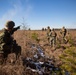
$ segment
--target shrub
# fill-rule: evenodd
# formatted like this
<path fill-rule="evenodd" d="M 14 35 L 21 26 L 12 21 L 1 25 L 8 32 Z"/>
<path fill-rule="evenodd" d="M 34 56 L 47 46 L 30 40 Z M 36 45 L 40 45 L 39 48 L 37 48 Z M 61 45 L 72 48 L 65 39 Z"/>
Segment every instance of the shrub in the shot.
<path fill-rule="evenodd" d="M 38 42 L 41 40 L 38 38 L 38 34 L 34 32 L 33 34 L 32 32 L 32 39 Z"/>
<path fill-rule="evenodd" d="M 65 52 L 60 56 L 61 61 L 63 62 L 62 67 L 61 65 L 62 70 L 65 70 L 71 73 L 71 75 L 76 75 L 76 47 L 72 47 L 74 46 L 67 48 L 63 51 Z"/>

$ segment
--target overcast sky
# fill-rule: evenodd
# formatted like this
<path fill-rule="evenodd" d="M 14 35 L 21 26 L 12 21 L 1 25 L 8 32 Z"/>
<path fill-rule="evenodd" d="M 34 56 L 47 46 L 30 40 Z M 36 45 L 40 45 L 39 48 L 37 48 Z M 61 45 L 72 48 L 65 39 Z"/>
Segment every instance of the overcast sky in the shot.
<path fill-rule="evenodd" d="M 50 26 L 50 28 L 62 28 L 60 27 L 65 26 L 67 28 L 76 28 L 76 0 L 0 0 L 0 28 L 1 30 L 4 26 L 6 22 L 6 21 L 11 20 L 13 20 L 15 22 L 16 26 L 21 25 L 23 22 L 23 17 L 25 22 L 31 29 L 42 29 L 44 26 L 44 28 L 48 26 Z"/>

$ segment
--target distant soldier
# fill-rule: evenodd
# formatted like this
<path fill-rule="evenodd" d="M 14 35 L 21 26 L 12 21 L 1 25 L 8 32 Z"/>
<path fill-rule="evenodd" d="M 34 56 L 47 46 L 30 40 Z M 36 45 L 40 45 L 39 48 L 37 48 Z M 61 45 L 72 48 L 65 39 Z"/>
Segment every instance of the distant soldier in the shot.
<path fill-rule="evenodd" d="M 55 48 L 56 42 L 56 37 L 57 35 L 54 29 L 54 27 L 50 33 L 49 32 L 50 38 L 50 43 L 51 47 Z"/>
<path fill-rule="evenodd" d="M 7 21 L 5 25 L 5 27 L 0 35 L 0 65 L 3 61 L 4 58 L 7 58 L 7 57 L 9 53 L 14 52 L 17 54 L 17 52 L 19 52 L 20 51 L 21 47 L 16 44 L 16 41 L 13 38 L 12 35 L 16 30 L 20 29 L 20 26 L 17 27 L 15 29 L 14 26 L 15 26 L 15 23 L 13 21 Z M 17 47 L 18 49 L 16 49 Z M 18 50 L 19 50 L 19 51 Z"/>
<path fill-rule="evenodd" d="M 51 31 L 50 27 L 48 25 L 47 30 L 47 35 L 48 43 L 50 38 L 49 34 Z"/>
<path fill-rule="evenodd" d="M 64 26 L 63 27 L 60 31 L 60 33 L 62 37 L 62 42 L 64 43 L 66 39 L 67 38 L 65 38 L 67 31 Z"/>

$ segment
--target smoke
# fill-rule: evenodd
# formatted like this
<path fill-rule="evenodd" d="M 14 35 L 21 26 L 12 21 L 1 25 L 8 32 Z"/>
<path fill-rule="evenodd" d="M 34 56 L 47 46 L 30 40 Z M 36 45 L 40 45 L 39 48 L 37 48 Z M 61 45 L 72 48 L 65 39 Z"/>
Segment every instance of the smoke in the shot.
<path fill-rule="evenodd" d="M 29 0 L 6 0 L 9 2 L 7 3 L 11 5 L 11 7 L 9 7 L 9 10 L 8 8 L 6 12 L 3 12 L 2 16 L 0 18 L 0 26 L 1 26 L 0 28 L 4 26 L 2 26 L 1 25 L 5 25 L 3 24 L 8 20 L 14 20 L 16 22 L 17 21 L 18 23 L 19 19 L 23 18 L 21 17 L 26 17 L 26 19 L 29 17 L 31 9 L 32 9 L 32 7 L 29 3 Z M 8 7 L 6 6 L 5 6 L 6 8 Z M 6 5 L 7 5 L 7 4 L 6 3 Z"/>

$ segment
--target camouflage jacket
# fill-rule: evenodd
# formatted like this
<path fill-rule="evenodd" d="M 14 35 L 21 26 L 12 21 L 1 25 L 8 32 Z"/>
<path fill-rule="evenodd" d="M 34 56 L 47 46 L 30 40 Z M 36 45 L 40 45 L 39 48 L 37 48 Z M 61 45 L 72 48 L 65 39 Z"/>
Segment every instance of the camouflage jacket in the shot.
<path fill-rule="evenodd" d="M 0 53 L 3 52 L 4 48 L 5 49 L 7 48 L 5 47 L 10 48 L 11 44 L 12 46 L 13 40 L 12 34 L 18 29 L 20 28 L 18 26 L 17 28 L 13 28 L 11 32 L 7 31 L 9 30 L 3 29 L 3 30 L 1 34 L 0 35 Z"/>
<path fill-rule="evenodd" d="M 66 33 L 66 29 L 61 29 L 60 32 L 61 34 L 65 34 Z"/>
<path fill-rule="evenodd" d="M 49 34 L 50 37 L 56 37 L 57 35 L 55 31 L 51 31 Z"/>

